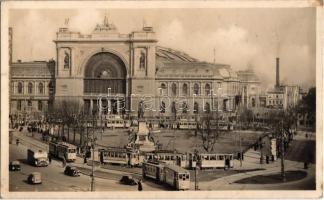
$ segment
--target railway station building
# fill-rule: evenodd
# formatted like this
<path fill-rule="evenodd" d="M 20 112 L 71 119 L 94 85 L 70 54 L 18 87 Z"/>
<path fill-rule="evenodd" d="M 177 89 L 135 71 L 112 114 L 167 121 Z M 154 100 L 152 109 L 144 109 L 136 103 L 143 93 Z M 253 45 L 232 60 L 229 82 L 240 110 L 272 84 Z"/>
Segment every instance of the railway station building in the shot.
<path fill-rule="evenodd" d="M 95 111 L 96 116 L 119 115 L 138 117 L 139 110 L 144 110 L 144 117 L 193 116 L 199 114 L 207 114 L 214 110 L 224 114 L 235 114 L 239 106 L 255 107 L 260 105 L 259 96 L 261 83 L 253 71 L 249 70 L 236 72 L 227 64 L 210 63 L 198 60 L 181 51 L 159 46 L 153 27 L 144 27 L 140 30 L 125 34 L 119 33 L 117 27 L 105 18 L 102 24 L 96 25 L 92 33 L 88 34 L 73 31 L 66 27 L 59 29 L 53 41 L 56 45 L 55 61 L 10 62 L 10 114 L 38 113 L 43 116 L 52 106 L 61 101 L 72 101 L 77 102 L 85 113 L 91 113 Z"/>

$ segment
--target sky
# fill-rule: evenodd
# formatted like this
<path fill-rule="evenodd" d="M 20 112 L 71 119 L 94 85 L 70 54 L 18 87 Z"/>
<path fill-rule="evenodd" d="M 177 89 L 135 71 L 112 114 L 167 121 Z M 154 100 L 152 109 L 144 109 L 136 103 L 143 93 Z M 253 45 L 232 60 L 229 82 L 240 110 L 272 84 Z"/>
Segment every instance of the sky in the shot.
<path fill-rule="evenodd" d="M 253 69 L 259 77 L 264 87 L 269 88 L 275 84 L 275 58 L 280 56 L 280 79 L 283 84 L 297 84 L 305 88 L 315 86 L 316 58 L 316 8 L 199 8 L 192 9 L 166 8 L 164 9 L 54 9 L 19 9 L 11 10 L 9 16 L 9 24 L 13 29 L 13 60 L 21 59 L 23 61 L 44 60 L 55 59 L 55 45 L 53 41 L 59 28 L 64 26 L 65 19 L 69 18 L 69 30 L 78 31 L 84 34 L 90 34 L 98 23 L 102 23 L 105 15 L 109 17 L 109 22 L 114 24 L 120 33 L 125 34 L 141 29 L 144 24 L 152 26 L 157 35 L 158 45 L 183 51 L 202 61 L 213 62 L 214 58 L 216 63 L 229 64 L 235 71 L 249 69 Z"/>

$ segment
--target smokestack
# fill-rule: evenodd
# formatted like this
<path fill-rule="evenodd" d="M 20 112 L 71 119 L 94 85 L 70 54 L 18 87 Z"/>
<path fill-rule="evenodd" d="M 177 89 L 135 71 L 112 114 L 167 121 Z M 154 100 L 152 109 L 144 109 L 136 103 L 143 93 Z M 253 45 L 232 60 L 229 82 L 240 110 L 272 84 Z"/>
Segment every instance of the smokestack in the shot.
<path fill-rule="evenodd" d="M 274 86 L 279 87 L 280 85 L 280 74 L 279 63 L 279 59 L 277 56 L 276 61 L 276 85 Z"/>
<path fill-rule="evenodd" d="M 12 61 L 12 44 L 13 32 L 12 27 L 9 27 L 9 65 L 11 65 Z"/>

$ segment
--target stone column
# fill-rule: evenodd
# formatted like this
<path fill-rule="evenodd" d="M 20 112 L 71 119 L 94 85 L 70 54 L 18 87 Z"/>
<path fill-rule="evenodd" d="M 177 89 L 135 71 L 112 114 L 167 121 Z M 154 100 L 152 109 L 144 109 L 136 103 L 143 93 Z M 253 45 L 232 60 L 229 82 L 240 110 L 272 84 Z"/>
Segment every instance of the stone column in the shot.
<path fill-rule="evenodd" d="M 90 99 L 90 107 L 89 114 L 92 114 L 93 106 L 93 101 L 94 100 Z"/>
<path fill-rule="evenodd" d="M 119 116 L 120 112 L 120 106 L 119 103 L 120 105 L 119 99 L 118 97 L 117 100 L 117 113 Z"/>

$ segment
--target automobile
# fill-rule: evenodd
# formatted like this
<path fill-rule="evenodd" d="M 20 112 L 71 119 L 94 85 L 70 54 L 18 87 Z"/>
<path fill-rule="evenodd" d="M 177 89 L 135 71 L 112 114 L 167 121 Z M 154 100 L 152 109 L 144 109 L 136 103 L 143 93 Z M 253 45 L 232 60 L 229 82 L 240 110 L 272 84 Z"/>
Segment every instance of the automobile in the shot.
<path fill-rule="evenodd" d="M 13 161 L 11 162 L 10 162 L 9 166 L 9 170 L 12 171 L 20 171 L 21 169 L 20 162 L 18 161 Z"/>
<path fill-rule="evenodd" d="M 64 174 L 67 175 L 77 177 L 75 176 L 80 176 L 80 171 L 75 168 L 77 167 L 70 166 L 66 166 L 65 171 L 64 169 Z"/>
<path fill-rule="evenodd" d="M 31 184 L 40 184 L 42 183 L 41 174 L 40 172 L 34 172 L 30 174 L 29 173 L 27 180 L 28 183 Z"/>
<path fill-rule="evenodd" d="M 137 185 L 137 182 L 130 176 L 122 176 L 121 180 L 120 181 L 121 184 L 130 185 Z"/>

